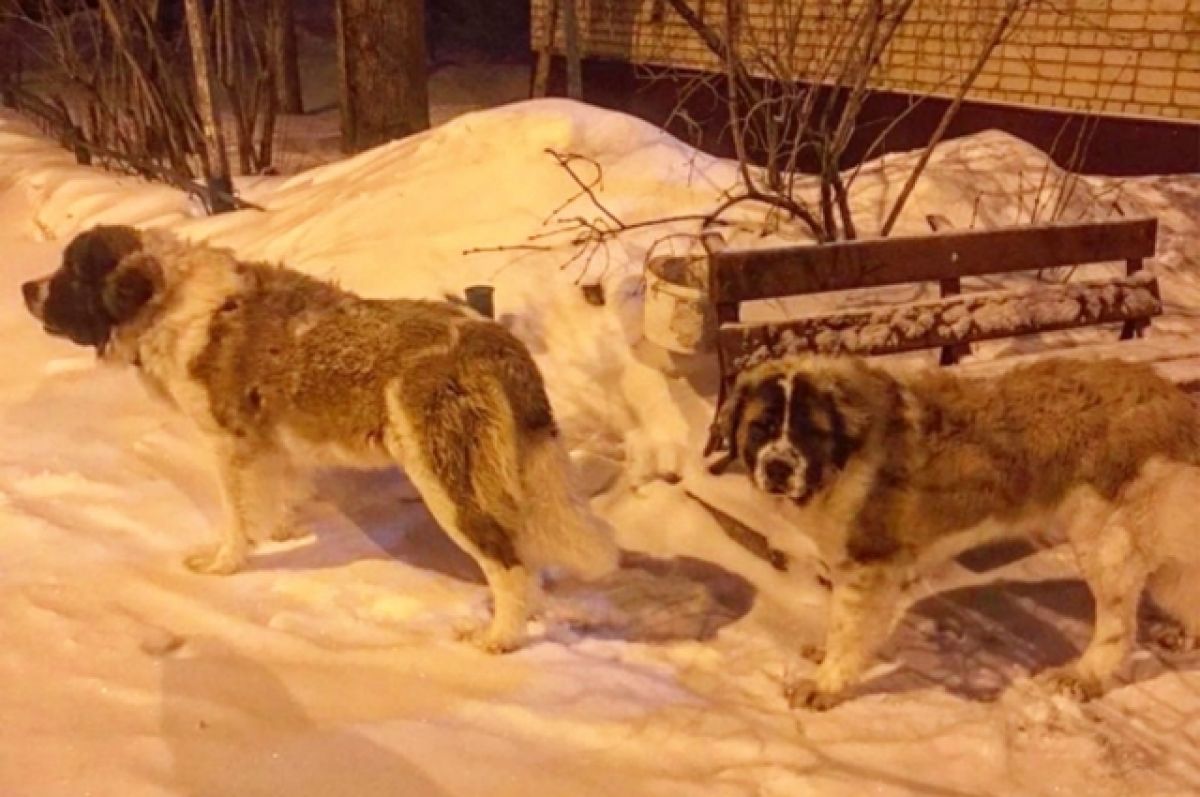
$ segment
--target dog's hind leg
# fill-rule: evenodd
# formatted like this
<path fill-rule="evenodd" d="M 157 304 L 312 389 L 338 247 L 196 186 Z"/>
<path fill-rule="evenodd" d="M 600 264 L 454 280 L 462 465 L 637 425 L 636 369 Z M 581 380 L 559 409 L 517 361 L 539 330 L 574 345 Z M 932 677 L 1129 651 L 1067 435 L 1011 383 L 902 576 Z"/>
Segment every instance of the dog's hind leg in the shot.
<path fill-rule="evenodd" d="M 1170 470 L 1156 492 L 1152 502 L 1154 513 L 1147 519 L 1153 528 L 1143 530 L 1153 533 L 1156 546 L 1162 553 L 1162 564 L 1151 574 L 1148 585 L 1149 593 L 1156 607 L 1168 617 L 1151 631 L 1157 643 L 1173 650 L 1184 650 L 1196 647 L 1200 641 L 1200 544 L 1200 523 L 1195 519 L 1194 504 L 1196 495 L 1200 494 L 1200 467 L 1181 466 Z"/>
<path fill-rule="evenodd" d="M 1113 676 L 1130 650 L 1135 639 L 1138 603 L 1149 571 L 1148 564 L 1132 533 L 1136 521 L 1133 508 L 1127 505 L 1115 509 L 1096 494 L 1081 504 L 1068 533 L 1079 567 L 1095 600 L 1095 621 L 1092 639 L 1077 662 L 1042 673 L 1038 678 L 1060 692 L 1085 700 L 1100 696 L 1109 686 Z"/>
<path fill-rule="evenodd" d="M 466 634 L 481 648 L 490 653 L 510 652 L 520 646 L 524 638 L 532 601 L 536 594 L 536 576 L 517 558 L 512 531 L 504 527 L 493 517 L 467 502 L 457 502 L 449 494 L 437 476 L 421 463 L 418 456 L 409 456 L 405 463 L 406 474 L 440 527 L 467 553 L 478 563 L 488 584 L 493 599 L 493 616 L 488 627 Z"/>
<path fill-rule="evenodd" d="M 1184 651 L 1196 648 L 1200 639 L 1200 563 L 1168 562 L 1157 569 L 1151 576 L 1148 584 L 1149 592 L 1155 606 L 1166 617 L 1156 618 L 1149 634 L 1154 642 L 1161 647 L 1174 652 Z"/>
<path fill-rule="evenodd" d="M 390 428 L 385 438 L 389 451 L 402 467 L 436 521 L 452 540 L 478 563 L 487 581 L 493 600 L 493 617 L 486 629 L 471 633 L 472 639 L 484 650 L 494 653 L 507 652 L 519 647 L 524 638 L 531 604 L 537 593 L 537 577 L 519 557 L 516 545 L 519 530 L 513 527 L 521 515 L 515 511 L 501 512 L 510 501 L 495 501 L 495 506 L 482 506 L 471 478 L 471 467 L 481 465 L 457 453 L 470 443 L 466 440 L 451 440 L 449 446 L 440 452 L 440 460 L 422 446 L 407 412 L 393 393 L 389 398 Z M 455 407 L 440 407 L 441 412 L 452 413 Z M 478 443 L 474 443 L 476 450 L 472 452 L 478 458 Z"/>
<path fill-rule="evenodd" d="M 447 527 L 455 541 L 475 558 L 483 571 L 493 597 L 493 617 L 486 629 L 471 633 L 470 638 L 483 649 L 492 653 L 508 652 L 520 646 L 525 636 L 527 623 L 537 591 L 537 578 L 518 557 L 515 547 L 513 530 L 504 527 L 493 517 L 475 507 L 460 505 L 457 509 L 457 525 Z"/>
<path fill-rule="evenodd" d="M 488 653 L 505 653 L 517 649 L 525 640 L 527 624 L 537 589 L 536 579 L 523 564 L 518 563 L 507 565 L 485 558 L 477 560 L 484 571 L 493 599 L 493 618 L 485 628 L 470 630 L 465 634 L 466 638 Z"/>

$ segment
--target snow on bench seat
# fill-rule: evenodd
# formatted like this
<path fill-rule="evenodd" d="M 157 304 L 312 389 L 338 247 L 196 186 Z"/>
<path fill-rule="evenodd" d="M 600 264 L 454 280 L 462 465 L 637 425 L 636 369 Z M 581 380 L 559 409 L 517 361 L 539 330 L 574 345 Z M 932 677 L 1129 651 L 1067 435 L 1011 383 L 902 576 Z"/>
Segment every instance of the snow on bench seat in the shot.
<path fill-rule="evenodd" d="M 889 307 L 847 311 L 770 324 L 724 324 L 717 337 L 723 359 L 736 372 L 765 360 L 806 352 L 833 354 L 880 355 L 1111 323 L 1145 320 L 1163 313 L 1154 276 L 1142 271 L 1125 277 L 1091 282 L 1064 283 L 1025 291 L 991 291 Z"/>

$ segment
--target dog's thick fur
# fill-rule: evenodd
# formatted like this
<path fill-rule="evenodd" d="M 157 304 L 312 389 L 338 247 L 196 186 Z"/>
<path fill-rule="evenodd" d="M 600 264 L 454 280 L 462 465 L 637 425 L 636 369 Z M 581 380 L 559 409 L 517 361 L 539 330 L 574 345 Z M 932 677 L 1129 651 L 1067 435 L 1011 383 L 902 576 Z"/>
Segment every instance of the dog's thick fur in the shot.
<path fill-rule="evenodd" d="M 1191 635 L 1200 634 L 1200 520 L 1194 516 L 1200 488 L 1200 415 L 1188 397 L 1148 367 L 1112 361 L 1048 360 L 993 378 L 965 378 L 937 370 L 900 375 L 857 359 L 799 356 L 762 364 L 741 373 L 717 423 L 733 457 L 743 463 L 760 489 L 791 499 L 830 571 L 833 588 L 824 659 L 812 680 L 793 686 L 793 703 L 821 709 L 837 703 L 857 680 L 901 612 L 904 585 L 918 569 L 992 539 L 1021 535 L 1043 544 L 1066 538 L 1096 602 L 1093 639 L 1077 663 L 1042 676 L 1052 685 L 1083 698 L 1102 694 L 1134 641 L 1139 595 L 1147 582 L 1155 602 Z M 771 543 L 786 549 L 789 541 L 772 537 Z"/>
<path fill-rule="evenodd" d="M 187 558 L 188 567 L 203 573 L 230 573 L 242 566 L 250 540 L 289 535 L 288 506 L 299 464 L 336 464 L 357 467 L 402 466 L 439 524 L 482 568 L 494 600 L 493 620 L 478 641 L 490 651 L 510 650 L 521 642 L 540 567 L 561 566 L 583 577 L 598 577 L 615 566 L 616 550 L 607 528 L 589 513 L 569 484 L 568 465 L 540 374 L 525 347 L 504 328 L 453 304 L 410 300 L 364 300 L 334 286 L 281 267 L 238 261 L 229 251 L 185 243 L 164 233 L 100 226 L 72 240 L 56 273 L 23 286 L 26 304 L 48 331 L 96 348 L 104 359 L 135 365 L 150 388 L 183 410 L 215 441 L 228 512 L 218 547 Z"/>

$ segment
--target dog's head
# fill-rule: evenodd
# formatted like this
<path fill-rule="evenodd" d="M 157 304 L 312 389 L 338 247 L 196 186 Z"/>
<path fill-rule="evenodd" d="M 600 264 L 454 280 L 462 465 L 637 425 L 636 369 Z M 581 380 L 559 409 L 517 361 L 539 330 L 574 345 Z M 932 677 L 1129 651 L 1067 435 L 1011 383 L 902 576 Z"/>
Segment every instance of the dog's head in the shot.
<path fill-rule="evenodd" d="M 76 236 L 65 250 L 60 268 L 48 276 L 24 283 L 22 289 L 25 303 L 31 314 L 41 322 L 48 333 L 68 338 L 76 344 L 94 346 L 102 353 L 115 327 L 133 319 L 162 286 L 162 272 L 158 264 L 150 255 L 143 253 L 142 235 L 134 228 L 123 226 L 99 226 Z"/>
<path fill-rule="evenodd" d="M 758 488 L 803 503 L 831 484 L 860 450 L 870 433 L 881 399 L 880 391 L 887 391 L 891 379 L 856 360 L 819 357 L 802 357 L 764 363 L 741 372 L 718 418 L 718 431 L 729 444 L 729 458 L 742 463 Z"/>

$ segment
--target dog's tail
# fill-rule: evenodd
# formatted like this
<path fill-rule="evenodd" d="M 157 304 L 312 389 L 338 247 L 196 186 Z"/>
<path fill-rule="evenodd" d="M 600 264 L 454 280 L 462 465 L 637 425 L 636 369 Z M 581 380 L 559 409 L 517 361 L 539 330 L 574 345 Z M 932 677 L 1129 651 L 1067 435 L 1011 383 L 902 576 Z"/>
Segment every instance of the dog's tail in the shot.
<path fill-rule="evenodd" d="M 472 489 L 481 508 L 513 535 L 518 554 L 531 567 L 560 567 L 580 578 L 594 581 L 616 568 L 618 552 L 610 526 L 592 513 L 573 483 L 571 465 L 559 438 L 546 401 L 544 412 L 530 412 L 530 396 L 517 397 L 506 379 L 493 374 L 478 374 L 468 378 L 488 409 L 481 433 L 475 442 L 476 466 L 471 469 Z M 532 392 L 541 394 L 540 379 Z M 521 389 L 527 393 L 531 386 L 527 383 Z"/>
<path fill-rule="evenodd" d="M 544 565 L 562 567 L 581 579 L 596 580 L 615 570 L 618 560 L 618 550 L 611 527 L 602 519 L 593 513 L 573 483 L 572 466 L 560 440 L 555 434 L 546 433 L 527 444 L 522 463 L 522 478 L 526 499 L 525 544 L 532 559 Z"/>

